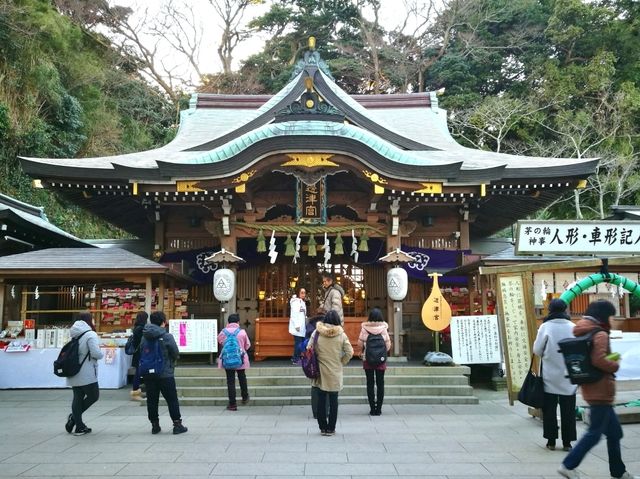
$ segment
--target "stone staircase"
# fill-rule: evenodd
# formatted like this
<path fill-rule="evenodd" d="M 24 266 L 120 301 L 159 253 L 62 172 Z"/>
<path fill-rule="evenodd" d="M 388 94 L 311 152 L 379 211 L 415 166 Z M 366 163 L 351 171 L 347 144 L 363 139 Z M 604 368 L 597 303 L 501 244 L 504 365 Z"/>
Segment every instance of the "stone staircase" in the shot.
<path fill-rule="evenodd" d="M 478 398 L 473 395 L 473 389 L 469 384 L 470 369 L 466 366 L 452 366 L 432 367 L 389 364 L 385 376 L 385 404 L 478 404 Z M 270 366 L 262 363 L 247 370 L 247 376 L 251 405 L 273 406 L 310 404 L 310 380 L 305 377 L 300 367 L 292 366 Z M 214 366 L 180 366 L 175 369 L 176 383 L 181 406 L 223 406 L 227 404 L 226 378 L 224 371 Z M 365 375 L 361 365 L 344 367 L 344 388 L 340 393 L 340 404 L 367 404 Z M 239 387 L 236 379 L 236 385 L 239 399 Z"/>

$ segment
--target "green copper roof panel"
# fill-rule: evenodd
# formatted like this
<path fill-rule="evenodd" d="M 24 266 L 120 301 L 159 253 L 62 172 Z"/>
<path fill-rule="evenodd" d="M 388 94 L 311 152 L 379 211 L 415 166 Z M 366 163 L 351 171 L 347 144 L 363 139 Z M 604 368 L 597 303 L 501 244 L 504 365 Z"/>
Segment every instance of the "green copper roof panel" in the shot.
<path fill-rule="evenodd" d="M 220 162 L 231 158 L 255 143 L 269 138 L 292 135 L 330 136 L 350 138 L 364 144 L 389 159 L 402 164 L 415 165 L 443 164 L 450 163 L 452 160 L 435 161 L 409 154 L 369 132 L 353 125 L 323 121 L 292 121 L 265 125 L 241 136 L 209 152 L 181 162 L 188 164 L 203 164 Z"/>

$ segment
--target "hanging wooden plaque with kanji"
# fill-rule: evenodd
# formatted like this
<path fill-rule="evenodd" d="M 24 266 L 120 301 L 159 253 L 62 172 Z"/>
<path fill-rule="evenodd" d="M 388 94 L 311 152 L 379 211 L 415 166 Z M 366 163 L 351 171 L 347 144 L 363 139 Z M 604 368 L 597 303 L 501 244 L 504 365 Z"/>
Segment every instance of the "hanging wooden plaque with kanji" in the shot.
<path fill-rule="evenodd" d="M 450 325 L 452 313 L 450 306 L 443 296 L 438 283 L 438 273 L 429 274 L 433 279 L 433 285 L 431 293 L 423 305 L 421 313 L 422 320 L 426 327 L 433 331 L 441 331 Z"/>

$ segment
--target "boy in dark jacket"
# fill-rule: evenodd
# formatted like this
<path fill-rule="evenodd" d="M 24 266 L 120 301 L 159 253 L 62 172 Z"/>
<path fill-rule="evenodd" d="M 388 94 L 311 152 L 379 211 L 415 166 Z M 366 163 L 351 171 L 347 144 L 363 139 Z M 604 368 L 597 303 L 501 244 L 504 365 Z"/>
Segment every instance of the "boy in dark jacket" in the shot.
<path fill-rule="evenodd" d="M 150 317 L 150 323 L 144 326 L 141 347 L 142 355 L 144 355 L 145 344 L 153 340 L 159 340 L 163 359 L 163 366 L 162 371 L 152 374 L 143 374 L 143 380 L 146 385 L 147 393 L 147 405 L 148 417 L 152 425 L 152 435 L 161 432 L 158 411 L 159 396 L 161 392 L 167 403 L 170 416 L 173 421 L 173 434 L 180 434 L 188 431 L 182 424 L 174 373 L 175 362 L 179 356 L 179 351 L 173 336 L 166 331 L 166 315 L 162 312 L 153 312 Z"/>

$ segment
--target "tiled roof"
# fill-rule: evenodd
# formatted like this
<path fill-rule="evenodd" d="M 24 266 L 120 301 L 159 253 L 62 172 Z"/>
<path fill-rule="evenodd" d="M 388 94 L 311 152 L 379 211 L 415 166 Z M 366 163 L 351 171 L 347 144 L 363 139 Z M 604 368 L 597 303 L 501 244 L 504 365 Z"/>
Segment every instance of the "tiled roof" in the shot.
<path fill-rule="evenodd" d="M 0 257 L 0 273 L 12 270 L 26 270 L 30 271 L 43 270 L 137 270 L 146 272 L 163 273 L 168 269 L 162 265 L 119 248 L 51 248 L 41 250 Z"/>

